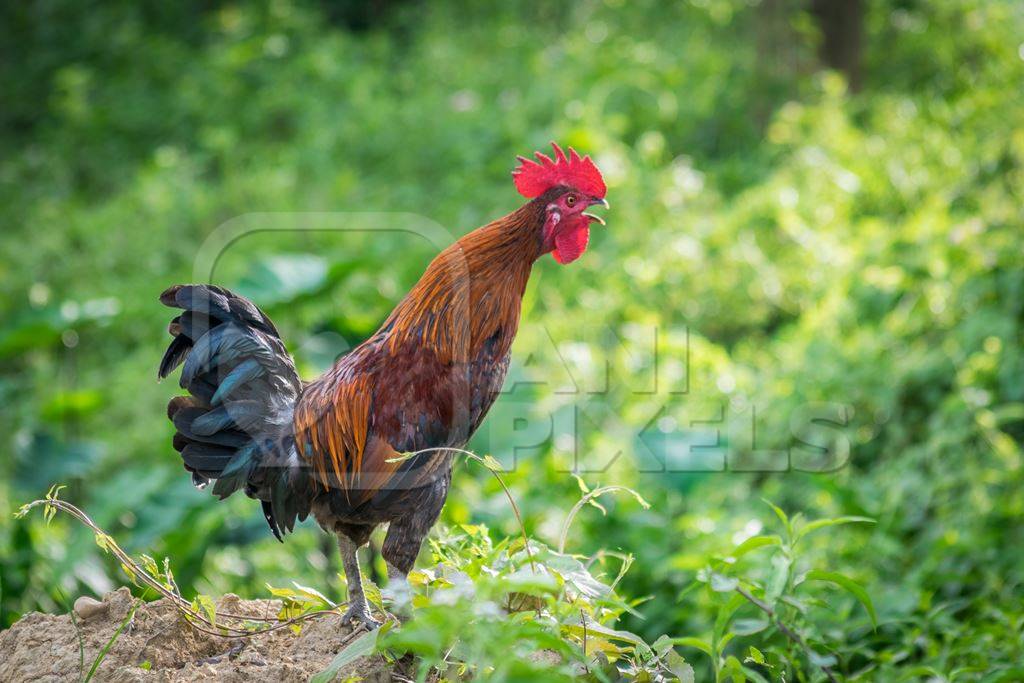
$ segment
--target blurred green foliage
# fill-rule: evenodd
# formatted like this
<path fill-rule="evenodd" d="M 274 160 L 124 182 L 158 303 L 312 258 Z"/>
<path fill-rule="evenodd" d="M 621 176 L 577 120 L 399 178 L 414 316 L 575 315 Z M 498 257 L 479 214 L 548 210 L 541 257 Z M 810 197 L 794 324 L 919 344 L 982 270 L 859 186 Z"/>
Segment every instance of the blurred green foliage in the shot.
<path fill-rule="evenodd" d="M 551 544 L 581 489 L 566 471 L 576 464 L 587 484 L 630 484 L 653 504 L 648 511 L 625 497 L 579 516 L 569 545 L 616 573 L 619 563 L 601 549 L 637 558 L 616 591 L 641 602 L 622 624 L 652 642 L 663 634 L 691 639 L 679 647 L 701 676 L 712 666 L 700 643 L 773 677 L 812 679 L 777 628 L 733 612 L 718 590 L 738 576 L 778 597 L 817 577 L 838 590 L 785 608 L 850 680 L 1020 680 L 1022 652 L 1024 369 L 1024 125 L 1022 121 L 1024 6 L 1012 0 L 875 0 L 867 4 L 863 88 L 856 94 L 815 62 L 815 24 L 796 0 L 471 5 L 396 3 L 369 17 L 343 3 L 114 3 L 91 8 L 57 0 L 6 5 L 0 12 L 0 127 L 0 428 L 0 626 L 33 609 L 66 610 L 65 596 L 103 591 L 124 580 L 83 529 L 8 514 L 56 482 L 130 551 L 171 557 L 183 592 L 262 594 L 265 585 L 311 584 L 338 599 L 333 542 L 307 527 L 281 546 L 270 537 L 255 505 L 242 497 L 221 504 L 192 488 L 173 451 L 163 405 L 177 387 L 153 381 L 166 336 L 158 294 L 167 284 L 206 278 L 249 294 L 273 316 L 308 377 L 375 328 L 437 250 L 430 240 L 362 228 L 361 211 L 425 216 L 455 237 L 518 205 L 508 174 L 515 157 L 556 139 L 595 155 L 609 182 L 609 229 L 595 232 L 589 254 L 568 269 L 542 259 L 529 288 L 508 391 L 473 446 L 510 464 L 509 414 L 541 427 L 537 447 L 519 450 L 509 480 L 531 535 Z M 444 518 L 450 524 L 484 523 L 505 536 L 518 530 L 500 489 L 487 474 L 460 465 Z M 781 523 L 761 499 L 810 519 L 866 515 L 878 524 L 831 526 L 805 539 L 797 556 L 781 541 L 738 557 L 729 553 Z M 723 433 L 733 455 L 729 472 L 686 472 L 674 459 L 679 443 L 706 442 L 709 430 Z M 610 390 L 581 423 L 575 464 L 560 415 L 594 403 L 586 393 L 556 393 L 559 386 L 599 386 L 607 358 Z M 642 336 L 658 327 L 657 367 L 611 337 L 581 338 L 584 328 Z M 803 435 L 790 422 L 806 405 L 840 405 L 834 424 Z M 816 472 L 807 443 L 851 446 L 834 471 Z M 790 472 L 749 471 L 768 448 L 798 453 Z M 262 228 L 231 244 L 208 270 L 221 225 Z M 655 371 L 667 382 L 689 384 L 687 394 L 638 393 Z M 877 611 L 877 627 L 859 599 L 836 575 L 867 589 Z"/>

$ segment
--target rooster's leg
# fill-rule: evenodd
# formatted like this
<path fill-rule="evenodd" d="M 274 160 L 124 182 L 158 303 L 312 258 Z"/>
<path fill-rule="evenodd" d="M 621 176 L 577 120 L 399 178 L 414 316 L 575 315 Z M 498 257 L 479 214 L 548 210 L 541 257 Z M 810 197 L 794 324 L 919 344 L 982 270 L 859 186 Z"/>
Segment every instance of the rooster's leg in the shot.
<path fill-rule="evenodd" d="M 380 622 L 372 616 L 363 588 L 357 553 L 358 545 L 346 536 L 339 533 L 338 535 L 340 552 L 348 586 L 348 600 L 349 606 L 343 617 L 343 622 L 364 625 L 370 630 L 380 626 Z"/>
<path fill-rule="evenodd" d="M 428 517 L 425 524 L 415 514 L 409 518 L 402 519 L 391 523 L 382 548 L 382 554 L 387 566 L 388 586 L 384 595 L 390 602 L 389 610 L 404 622 L 411 616 L 412 606 L 412 592 L 407 578 L 430 524 L 434 520 Z"/>

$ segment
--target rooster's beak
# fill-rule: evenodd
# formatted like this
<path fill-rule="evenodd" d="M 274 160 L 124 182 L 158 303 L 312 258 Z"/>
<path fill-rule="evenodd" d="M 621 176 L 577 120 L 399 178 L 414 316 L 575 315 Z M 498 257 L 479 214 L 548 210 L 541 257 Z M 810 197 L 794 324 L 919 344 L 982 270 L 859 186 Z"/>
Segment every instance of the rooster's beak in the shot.
<path fill-rule="evenodd" d="M 609 204 L 606 199 L 602 198 L 590 199 L 590 205 L 600 205 L 607 209 L 609 208 Z M 604 226 L 606 225 L 605 220 L 599 216 L 584 211 L 583 215 Z"/>

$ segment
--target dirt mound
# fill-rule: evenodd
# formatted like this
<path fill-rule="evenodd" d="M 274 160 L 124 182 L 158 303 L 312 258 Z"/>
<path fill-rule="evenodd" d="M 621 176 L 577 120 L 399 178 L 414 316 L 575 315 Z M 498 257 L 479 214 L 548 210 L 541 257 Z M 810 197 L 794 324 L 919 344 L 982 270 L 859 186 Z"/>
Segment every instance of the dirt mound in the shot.
<path fill-rule="evenodd" d="M 341 625 L 338 614 L 305 622 L 299 635 L 286 628 L 248 638 L 228 638 L 206 634 L 190 626 L 168 600 L 140 604 L 124 587 L 106 595 L 101 603 L 82 598 L 76 605 L 78 630 L 69 615 L 28 614 L 0 636 L 0 681 L 18 683 L 25 681 L 81 681 L 103 649 L 126 620 L 133 603 L 139 606 L 97 669 L 92 680 L 113 682 L 246 681 L 304 682 L 327 667 L 333 658 L 352 638 L 352 629 Z M 273 617 L 282 606 L 276 600 L 244 600 L 228 593 L 218 604 L 218 610 L 251 617 Z M 386 681 L 392 679 L 382 659 L 375 656 L 360 659 L 341 671 L 341 680 L 354 673 L 366 681 Z"/>

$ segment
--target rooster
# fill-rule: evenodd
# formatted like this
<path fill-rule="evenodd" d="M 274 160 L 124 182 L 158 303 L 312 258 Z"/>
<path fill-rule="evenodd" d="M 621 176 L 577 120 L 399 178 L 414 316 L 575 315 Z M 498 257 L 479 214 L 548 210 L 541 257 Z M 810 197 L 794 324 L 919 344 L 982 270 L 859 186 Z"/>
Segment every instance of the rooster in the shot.
<path fill-rule="evenodd" d="M 586 210 L 595 205 L 607 206 L 605 182 L 593 161 L 553 144 L 553 158 L 537 151 L 535 161 L 521 157 L 513 175 L 516 188 L 529 201 L 511 213 L 471 232 L 441 252 L 376 332 L 313 382 L 302 382 L 273 322 L 249 300 L 215 285 L 175 285 L 162 293 L 161 303 L 184 311 L 169 323 L 172 340 L 157 371 L 161 380 L 183 363 L 180 384 L 190 395 L 171 398 L 167 413 L 177 431 L 172 442 L 197 488 L 213 482 L 212 493 L 222 499 L 239 490 L 260 501 L 267 523 L 278 540 L 311 514 L 326 532 L 336 534 L 348 586 L 346 622 L 376 627 L 363 590 L 357 553 L 378 525 L 389 524 L 382 550 L 390 581 L 403 581 L 413 566 L 422 542 L 439 515 L 450 488 L 453 452 L 468 442 L 499 393 L 510 362 L 510 348 L 518 328 L 522 297 L 535 261 L 549 252 L 560 265 L 577 260 L 587 248 L 591 224 L 605 222 Z"/>

